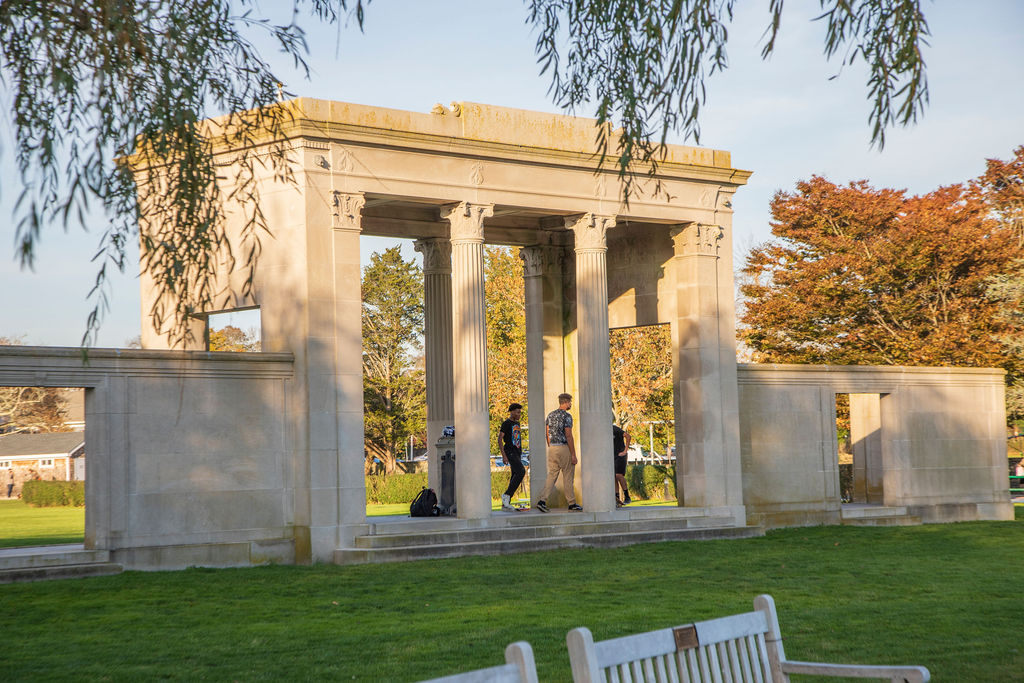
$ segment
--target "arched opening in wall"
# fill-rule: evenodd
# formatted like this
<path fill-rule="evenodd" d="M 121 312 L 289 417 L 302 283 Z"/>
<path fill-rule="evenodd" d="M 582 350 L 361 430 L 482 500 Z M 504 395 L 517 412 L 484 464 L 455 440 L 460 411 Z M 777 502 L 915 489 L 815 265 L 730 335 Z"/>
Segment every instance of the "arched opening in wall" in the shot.
<path fill-rule="evenodd" d="M 0 548 L 45 546 L 83 543 L 85 518 L 85 483 L 86 471 L 84 389 L 48 387 L 0 387 Z"/>
<path fill-rule="evenodd" d="M 362 343 L 364 438 L 364 471 L 366 478 L 366 516 L 408 515 L 411 501 L 421 487 L 428 486 L 427 397 L 424 337 L 424 280 L 422 256 L 415 251 L 413 240 L 363 236 L 360 240 L 362 276 Z"/>
<path fill-rule="evenodd" d="M 629 496 L 620 497 L 621 502 L 676 505 L 676 457 L 670 325 L 665 324 L 612 329 L 609 336 L 613 409 L 616 422 L 630 436 L 624 476 Z M 616 494 L 619 499 L 621 481 L 617 476 Z M 624 467 L 620 458 L 616 464 L 620 472 Z"/>
<path fill-rule="evenodd" d="M 836 430 L 840 500 L 844 503 L 881 505 L 883 501 L 883 479 L 881 413 L 881 394 L 841 393 L 836 395 Z"/>
<path fill-rule="evenodd" d="M 215 312 L 206 315 L 205 343 L 208 351 L 244 352 L 257 352 L 262 350 L 261 335 L 261 320 L 259 307 L 246 307 Z"/>

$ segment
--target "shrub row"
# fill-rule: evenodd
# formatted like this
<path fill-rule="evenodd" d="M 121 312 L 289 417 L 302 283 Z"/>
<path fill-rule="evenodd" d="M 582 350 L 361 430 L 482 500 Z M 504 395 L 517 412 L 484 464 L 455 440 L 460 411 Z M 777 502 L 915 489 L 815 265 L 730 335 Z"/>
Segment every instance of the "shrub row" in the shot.
<path fill-rule="evenodd" d="M 627 484 L 631 498 L 647 500 L 653 499 L 660 500 L 674 500 L 676 496 L 676 482 L 674 465 L 667 466 L 663 465 L 632 465 L 627 467 L 626 476 Z M 665 496 L 665 479 L 668 479 L 668 487 L 669 497 Z"/>
<path fill-rule="evenodd" d="M 368 504 L 410 503 L 421 489 L 427 485 L 427 473 L 397 473 L 390 475 L 367 475 L 366 480 L 366 494 Z M 664 480 L 669 479 L 669 500 L 674 499 L 676 494 L 674 466 L 642 465 L 627 467 L 627 484 L 632 497 L 638 499 L 664 499 Z M 511 477 L 511 471 L 506 468 L 491 472 L 491 498 L 496 501 L 507 488 Z M 520 489 L 520 494 L 528 492 L 529 475 Z"/>
<path fill-rule="evenodd" d="M 22 502 L 38 507 L 72 506 L 81 507 L 85 505 L 84 481 L 51 481 L 31 480 L 24 483 L 22 490 Z"/>

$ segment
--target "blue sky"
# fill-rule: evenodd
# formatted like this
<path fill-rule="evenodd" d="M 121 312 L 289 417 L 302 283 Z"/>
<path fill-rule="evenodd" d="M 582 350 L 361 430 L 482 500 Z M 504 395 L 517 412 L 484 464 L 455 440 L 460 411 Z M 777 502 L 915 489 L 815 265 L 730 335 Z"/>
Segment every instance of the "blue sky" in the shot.
<path fill-rule="evenodd" d="M 924 2 L 932 34 L 926 54 L 931 101 L 923 119 L 915 127 L 890 131 L 884 152 L 871 148 L 865 70 L 826 62 L 822 54 L 823 25 L 811 21 L 816 3 L 788 3 L 776 54 L 766 63 L 759 56 L 760 39 L 767 21 L 767 3 L 741 3 L 729 33 L 730 68 L 707 81 L 708 102 L 701 119 L 703 145 L 732 152 L 733 165 L 755 173 L 735 197 L 734 237 L 739 250 L 770 238 L 768 204 L 776 190 L 791 191 L 796 181 L 818 173 L 836 182 L 866 179 L 876 186 L 905 188 L 914 194 L 979 176 L 988 157 L 1007 158 L 1024 140 L 1024 40 L 1024 3 L 1017 0 L 977 0 L 973 2 Z M 289 90 L 299 95 L 426 112 L 435 104 L 461 100 L 556 112 L 547 95 L 548 78 L 538 75 L 526 7 L 520 0 L 373 0 L 368 9 L 364 34 L 354 26 L 314 27 L 309 36 L 312 72 L 309 81 L 269 54 Z M 0 316 L 0 336 L 24 336 L 29 344 L 78 345 L 91 304 L 84 299 L 96 272 L 89 259 L 99 238 L 101 216 L 92 233 L 53 227 L 44 234 L 35 272 L 21 271 L 14 259 L 11 207 L 18 193 L 6 111 L 0 113 L 0 290 L 5 294 Z M 112 306 L 99 337 L 99 346 L 120 346 L 138 333 L 140 309 L 136 277 L 131 273 L 115 279 Z M 364 238 L 363 257 L 389 243 Z"/>

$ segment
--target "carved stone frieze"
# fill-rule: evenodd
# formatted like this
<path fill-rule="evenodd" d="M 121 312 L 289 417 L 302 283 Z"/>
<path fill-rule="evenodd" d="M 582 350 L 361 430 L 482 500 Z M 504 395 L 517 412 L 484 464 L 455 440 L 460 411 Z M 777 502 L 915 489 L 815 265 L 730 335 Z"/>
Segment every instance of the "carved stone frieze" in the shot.
<path fill-rule="evenodd" d="M 334 190 L 333 196 L 332 227 L 336 229 L 351 230 L 361 230 L 361 213 L 366 201 L 363 193 L 344 193 Z"/>
<path fill-rule="evenodd" d="M 481 163 L 477 163 L 472 166 L 469 178 L 470 185 L 471 184 L 478 187 L 484 183 L 483 167 Z"/>
<path fill-rule="evenodd" d="M 448 220 L 450 224 L 450 236 L 452 242 L 483 242 L 483 219 L 493 216 L 494 208 L 493 204 L 480 204 L 469 202 L 460 202 L 460 203 L 442 208 L 440 213 L 442 218 Z"/>
<path fill-rule="evenodd" d="M 616 224 L 616 216 L 588 213 L 565 218 L 565 227 L 573 231 L 575 238 L 575 251 L 607 251 L 606 236 L 607 230 Z"/>
<path fill-rule="evenodd" d="M 338 150 L 336 166 L 338 172 L 343 173 L 350 173 L 354 170 L 355 162 L 353 154 L 349 149 L 343 147 Z"/>
<path fill-rule="evenodd" d="M 423 254 L 423 264 L 424 274 L 448 274 L 452 273 L 451 260 L 451 243 L 448 239 L 431 238 L 414 240 L 414 249 Z"/>
<path fill-rule="evenodd" d="M 723 227 L 716 225 L 693 223 L 674 228 L 670 233 L 674 244 L 675 256 L 681 256 L 698 255 L 717 256 L 720 242 L 724 234 Z"/>

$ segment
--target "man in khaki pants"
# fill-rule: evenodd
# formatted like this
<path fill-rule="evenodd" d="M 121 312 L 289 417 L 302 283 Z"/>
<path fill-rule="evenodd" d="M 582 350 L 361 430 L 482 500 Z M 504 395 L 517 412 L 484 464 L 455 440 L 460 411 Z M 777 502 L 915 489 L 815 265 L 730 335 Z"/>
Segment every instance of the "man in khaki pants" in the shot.
<path fill-rule="evenodd" d="M 571 408 L 572 396 L 566 392 L 558 396 L 559 408 L 549 413 L 546 419 L 547 465 L 547 474 L 545 486 L 536 505 L 536 509 L 546 513 L 549 509 L 545 501 L 554 489 L 557 478 L 561 474 L 569 511 L 573 512 L 582 511 L 582 507 L 576 503 L 573 489 L 574 479 L 574 468 L 578 461 L 576 454 L 572 430 L 573 424 L 572 415 L 567 411 Z"/>

